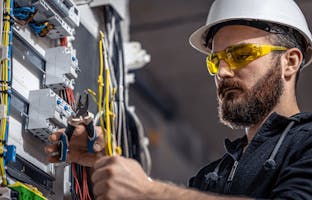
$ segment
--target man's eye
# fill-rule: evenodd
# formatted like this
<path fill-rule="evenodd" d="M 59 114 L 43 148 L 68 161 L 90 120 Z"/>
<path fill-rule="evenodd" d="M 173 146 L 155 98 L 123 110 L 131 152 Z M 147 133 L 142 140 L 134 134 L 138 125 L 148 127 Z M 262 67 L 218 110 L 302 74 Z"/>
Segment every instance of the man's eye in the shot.
<path fill-rule="evenodd" d="M 218 63 L 219 61 L 218 57 L 213 57 L 212 60 L 213 63 Z"/>
<path fill-rule="evenodd" d="M 241 55 L 236 55 L 235 58 L 235 60 L 240 61 L 242 61 L 248 59 L 248 57 L 251 55 L 247 54 L 243 55 L 245 54 L 239 54 Z"/>

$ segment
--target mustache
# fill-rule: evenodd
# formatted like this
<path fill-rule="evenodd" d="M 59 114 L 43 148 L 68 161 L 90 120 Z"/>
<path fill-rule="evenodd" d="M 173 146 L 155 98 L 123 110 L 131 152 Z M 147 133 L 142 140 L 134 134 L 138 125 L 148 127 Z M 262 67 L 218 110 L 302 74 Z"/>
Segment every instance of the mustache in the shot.
<path fill-rule="evenodd" d="M 219 83 L 218 92 L 217 90 L 218 97 L 224 98 L 223 97 L 224 95 L 227 90 L 234 89 L 243 90 L 241 91 L 245 90 L 245 88 L 240 82 L 235 80 L 230 80 L 226 79 L 222 81 Z"/>

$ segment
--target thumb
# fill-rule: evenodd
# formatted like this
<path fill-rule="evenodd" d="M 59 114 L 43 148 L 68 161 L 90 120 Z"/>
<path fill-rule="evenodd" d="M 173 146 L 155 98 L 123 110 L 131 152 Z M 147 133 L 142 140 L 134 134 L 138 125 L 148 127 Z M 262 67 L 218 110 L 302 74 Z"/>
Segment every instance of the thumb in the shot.
<path fill-rule="evenodd" d="M 93 148 L 95 152 L 99 152 L 103 150 L 104 150 L 104 145 L 100 145 L 99 143 L 95 142 Z"/>
<path fill-rule="evenodd" d="M 104 136 L 101 128 L 99 127 L 94 127 L 96 128 L 97 136 L 96 140 L 93 146 L 93 148 L 95 152 L 99 152 L 103 150 L 104 150 L 105 144 L 104 140 Z"/>

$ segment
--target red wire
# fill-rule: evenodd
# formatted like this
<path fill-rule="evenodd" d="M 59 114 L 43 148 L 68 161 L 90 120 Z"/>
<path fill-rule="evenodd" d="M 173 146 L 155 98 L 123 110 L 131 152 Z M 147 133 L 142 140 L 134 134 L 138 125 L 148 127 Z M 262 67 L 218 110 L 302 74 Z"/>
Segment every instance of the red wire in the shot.
<path fill-rule="evenodd" d="M 71 164 L 71 165 L 73 176 L 75 181 L 74 185 L 75 183 L 75 193 L 78 194 L 79 194 L 80 200 L 83 200 L 83 198 L 81 190 L 79 183 L 79 181 L 77 177 L 77 175 L 76 168 L 74 163 Z"/>
<path fill-rule="evenodd" d="M 66 90 L 66 94 L 68 98 L 66 99 L 68 99 L 68 103 L 73 107 L 75 103 L 75 98 L 74 97 L 73 90 L 69 88 L 64 89 Z"/>
<path fill-rule="evenodd" d="M 73 104 L 75 104 L 75 99 L 74 94 L 72 89 L 69 89 L 70 91 Z"/>
<path fill-rule="evenodd" d="M 90 196 L 89 191 L 87 179 L 87 174 L 86 167 L 83 167 L 83 188 L 84 200 L 92 200 Z"/>
<path fill-rule="evenodd" d="M 67 47 L 68 45 L 67 37 L 64 37 L 60 39 L 60 46 L 64 46 Z"/>
<path fill-rule="evenodd" d="M 67 97 L 68 104 L 72 106 L 70 95 L 67 88 L 65 88 L 66 97 Z"/>

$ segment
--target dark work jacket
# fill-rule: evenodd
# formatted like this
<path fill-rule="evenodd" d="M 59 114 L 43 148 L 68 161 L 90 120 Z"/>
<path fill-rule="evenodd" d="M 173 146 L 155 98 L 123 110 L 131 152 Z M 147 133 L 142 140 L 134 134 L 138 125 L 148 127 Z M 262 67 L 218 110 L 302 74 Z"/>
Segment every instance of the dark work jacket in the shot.
<path fill-rule="evenodd" d="M 234 196 L 241 196 L 250 197 L 258 199 L 271 199 L 312 200 L 312 113 L 300 113 L 288 118 L 273 113 L 260 128 L 243 154 L 243 147 L 247 144 L 247 137 L 245 136 L 232 142 L 227 139 L 225 141 L 226 153 L 222 158 L 206 166 L 199 171 L 197 175 L 191 178 L 189 182 L 189 186 L 198 190 Z"/>

